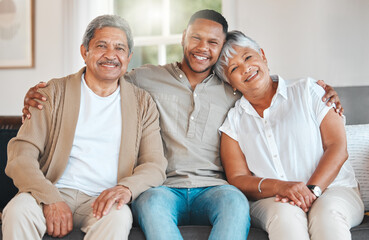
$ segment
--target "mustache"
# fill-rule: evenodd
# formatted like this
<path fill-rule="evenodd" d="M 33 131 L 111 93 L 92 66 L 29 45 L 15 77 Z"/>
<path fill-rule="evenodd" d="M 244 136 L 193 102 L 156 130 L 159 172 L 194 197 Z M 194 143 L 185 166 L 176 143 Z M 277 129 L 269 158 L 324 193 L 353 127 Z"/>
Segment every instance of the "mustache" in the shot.
<path fill-rule="evenodd" d="M 108 64 L 118 66 L 120 66 L 120 63 L 118 61 L 110 60 L 104 60 L 102 61 L 98 61 L 98 64 Z"/>

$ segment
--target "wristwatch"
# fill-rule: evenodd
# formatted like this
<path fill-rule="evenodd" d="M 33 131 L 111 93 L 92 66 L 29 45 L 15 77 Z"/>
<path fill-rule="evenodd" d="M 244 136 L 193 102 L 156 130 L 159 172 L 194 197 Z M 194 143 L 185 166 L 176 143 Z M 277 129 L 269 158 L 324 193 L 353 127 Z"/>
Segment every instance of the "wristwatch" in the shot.
<path fill-rule="evenodd" d="M 307 185 L 307 186 L 310 190 L 317 198 L 321 196 L 322 192 L 320 187 L 316 185 Z"/>

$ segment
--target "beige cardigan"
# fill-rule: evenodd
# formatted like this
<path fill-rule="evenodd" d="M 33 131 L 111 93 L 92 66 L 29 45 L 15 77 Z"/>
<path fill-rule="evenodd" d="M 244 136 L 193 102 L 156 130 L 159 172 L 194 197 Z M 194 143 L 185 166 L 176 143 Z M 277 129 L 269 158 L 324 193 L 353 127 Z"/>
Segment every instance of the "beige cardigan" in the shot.
<path fill-rule="evenodd" d="M 47 102 L 43 103 L 44 109 L 40 110 L 31 108 L 32 118 L 23 124 L 16 137 L 11 140 L 8 145 L 8 161 L 5 171 L 8 176 L 12 178 L 19 192 L 30 192 L 38 202 L 48 204 L 63 201 L 58 190 L 54 185 L 62 175 L 66 167 L 73 142 L 79 112 L 81 85 L 81 77 L 85 70 L 83 67 L 78 73 L 59 79 L 49 80 L 48 87 L 38 90 L 48 98 Z M 122 126 L 121 142 L 118 169 L 118 184 L 126 186 L 132 191 L 132 201 L 141 193 L 149 188 L 162 184 L 166 177 L 165 172 L 167 165 L 167 161 L 164 156 L 159 124 L 159 114 L 153 100 L 149 94 L 121 78 L 119 81 L 121 90 Z"/>

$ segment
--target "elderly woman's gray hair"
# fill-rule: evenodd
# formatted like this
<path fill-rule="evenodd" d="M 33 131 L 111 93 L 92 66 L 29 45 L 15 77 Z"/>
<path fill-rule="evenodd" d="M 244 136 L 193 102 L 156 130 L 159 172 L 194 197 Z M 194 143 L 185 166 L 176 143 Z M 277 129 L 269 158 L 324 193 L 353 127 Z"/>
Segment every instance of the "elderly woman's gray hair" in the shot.
<path fill-rule="evenodd" d="M 261 55 L 261 51 L 259 45 L 252 39 L 248 37 L 241 32 L 236 30 L 234 31 L 230 31 L 227 35 L 226 42 L 223 47 L 222 51 L 218 60 L 214 68 L 216 74 L 224 81 L 229 83 L 229 81 L 226 76 L 224 70 L 224 66 L 228 66 L 229 60 L 233 58 L 237 53 L 235 49 L 234 50 L 234 46 L 244 47 L 248 47 L 255 50 L 256 51 Z"/>
<path fill-rule="evenodd" d="M 88 50 L 89 43 L 94 36 L 95 31 L 96 29 L 100 29 L 106 27 L 112 27 L 117 28 L 125 32 L 127 39 L 129 51 L 129 55 L 132 52 L 134 43 L 132 33 L 129 25 L 127 21 L 119 16 L 115 15 L 101 15 L 92 20 L 87 27 L 83 37 L 83 41 L 82 43 L 84 47 Z"/>

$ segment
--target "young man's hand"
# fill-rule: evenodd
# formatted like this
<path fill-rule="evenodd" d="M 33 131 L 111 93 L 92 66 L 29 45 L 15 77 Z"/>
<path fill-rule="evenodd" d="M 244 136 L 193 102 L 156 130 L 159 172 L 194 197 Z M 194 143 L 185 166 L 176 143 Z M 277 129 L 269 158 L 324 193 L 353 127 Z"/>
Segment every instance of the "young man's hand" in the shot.
<path fill-rule="evenodd" d="M 46 101 L 46 97 L 44 96 L 38 92 L 36 91 L 40 88 L 43 88 L 47 86 L 47 83 L 43 82 L 41 82 L 36 85 L 28 90 L 24 99 L 24 107 L 22 110 L 23 115 L 22 116 L 22 121 L 23 123 L 26 118 L 30 119 L 31 118 L 31 114 L 29 111 L 29 107 L 35 107 L 41 110 L 43 107 L 40 103 L 35 100 L 36 99 L 43 101 Z"/>
<path fill-rule="evenodd" d="M 317 84 L 321 86 L 325 91 L 326 92 L 322 99 L 324 102 L 328 100 L 327 105 L 327 106 L 331 106 L 334 103 L 336 106 L 335 111 L 341 115 L 342 117 L 344 110 L 340 102 L 340 100 L 337 93 L 334 89 L 334 88 L 329 85 L 327 85 L 323 80 L 319 80 L 318 79 Z"/>

